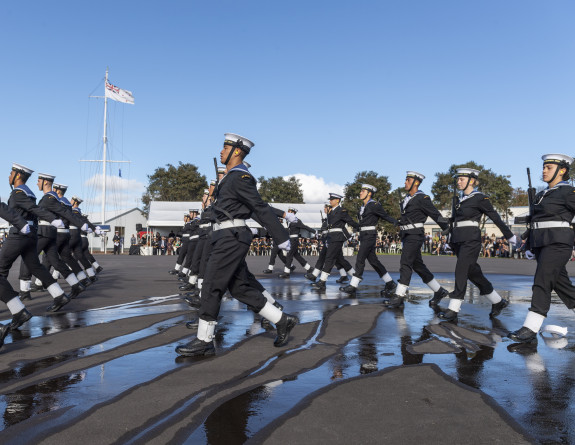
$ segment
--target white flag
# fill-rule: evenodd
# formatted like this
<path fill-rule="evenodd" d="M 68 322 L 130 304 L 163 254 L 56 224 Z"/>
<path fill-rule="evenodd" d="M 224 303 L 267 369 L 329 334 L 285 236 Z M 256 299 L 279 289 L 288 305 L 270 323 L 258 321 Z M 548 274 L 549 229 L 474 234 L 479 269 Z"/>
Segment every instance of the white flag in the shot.
<path fill-rule="evenodd" d="M 124 90 L 113 85 L 106 81 L 105 96 L 106 97 L 119 102 L 130 104 L 134 104 L 134 98 L 131 91 Z"/>

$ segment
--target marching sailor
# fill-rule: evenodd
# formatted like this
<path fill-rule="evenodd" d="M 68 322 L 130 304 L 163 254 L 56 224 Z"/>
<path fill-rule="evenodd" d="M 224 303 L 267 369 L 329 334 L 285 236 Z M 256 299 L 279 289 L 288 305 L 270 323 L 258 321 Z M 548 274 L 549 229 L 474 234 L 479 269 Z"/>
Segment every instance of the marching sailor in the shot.
<path fill-rule="evenodd" d="M 315 230 L 305 225 L 300 219 L 296 217 L 297 211 L 296 207 L 289 207 L 286 214 L 291 214 L 291 220 L 288 224 L 288 228 L 290 239 L 290 243 L 291 247 L 286 256 L 284 269 L 283 273 L 278 276 L 281 278 L 290 278 L 292 269 L 292 263 L 294 258 L 302 265 L 307 272 L 311 267 L 309 263 L 305 260 L 298 250 L 301 230 L 305 230 L 309 231 L 311 235 L 315 236 Z"/>
<path fill-rule="evenodd" d="M 97 236 L 100 236 L 102 232 L 100 226 L 96 226 L 89 220 L 88 215 L 82 213 L 79 206 L 83 201 L 80 197 L 74 196 L 71 201 L 72 207 L 72 211 L 84 221 L 85 225 L 82 226 L 81 231 L 81 242 L 83 254 L 87 259 L 96 273 L 96 274 L 101 273 L 103 269 L 92 255 L 89 249 L 89 242 L 87 238 L 87 233 L 93 233 Z M 84 230 L 86 224 L 88 227 Z"/>
<path fill-rule="evenodd" d="M 430 306 L 438 304 L 441 299 L 448 295 L 448 291 L 438 284 L 434 276 L 425 265 L 422 258 L 421 249 L 425 239 L 424 226 L 426 220 L 429 216 L 443 229 L 448 228 L 448 222 L 434 206 L 429 196 L 419 190 L 419 186 L 426 176 L 413 170 L 406 173 L 405 188 L 407 194 L 405 198 L 400 204 L 401 216 L 399 221 L 401 239 L 403 246 L 400 261 L 400 278 L 393 297 L 382 300 L 385 307 L 392 308 L 397 308 L 402 306 L 407 293 L 413 271 L 421 277 L 423 281 L 434 292 L 434 296 L 430 301 Z"/>
<path fill-rule="evenodd" d="M 548 184 L 548 188 L 538 193 L 535 197 L 530 218 L 530 228 L 527 241 L 530 250 L 525 253 L 528 258 L 535 256 L 537 266 L 534 278 L 531 306 L 523 325 L 519 330 L 510 333 L 508 337 L 517 342 L 536 342 L 538 333 L 550 308 L 552 291 L 556 292 L 559 297 L 567 307 L 575 312 L 575 289 L 565 268 L 571 257 L 575 238 L 571 223 L 575 215 L 575 188 L 567 182 L 570 178 L 569 171 L 574 159 L 565 154 L 547 154 L 542 157 L 543 163 L 543 180 Z"/>
<path fill-rule="evenodd" d="M 189 275 L 195 249 L 197 245 L 199 238 L 199 222 L 200 218 L 198 216 L 199 210 L 194 208 L 195 209 L 189 209 L 189 215 L 190 219 L 189 232 L 190 235 L 186 254 L 181 273 L 185 275 L 184 280 Z M 189 281 L 178 288 L 183 291 L 194 289 L 193 288 L 194 286 L 189 284 Z"/>
<path fill-rule="evenodd" d="M 289 334 L 299 321 L 297 317 L 287 314 L 266 300 L 265 296 L 249 282 L 247 265 L 245 258 L 249 251 L 253 235 L 246 222 L 254 213 L 268 230 L 281 248 L 289 250 L 289 234 L 281 225 L 272 210 L 261 198 L 257 190 L 256 181 L 242 161 L 254 145 L 249 139 L 228 132 L 225 136 L 224 146 L 220 154 L 221 161 L 227 168 L 227 174 L 218 185 L 213 206 L 214 223 L 212 237 L 212 250 L 207 264 L 201 297 L 197 338 L 185 345 L 176 348 L 176 352 L 181 355 L 202 355 L 215 353 L 213 339 L 222 297 L 228 289 L 233 296 L 276 326 L 277 335 L 273 346 L 280 347 L 287 343 Z"/>
<path fill-rule="evenodd" d="M 186 256 L 190 235 L 190 229 L 191 231 L 190 222 L 190 217 L 189 213 L 184 213 L 183 218 L 184 224 L 181 230 L 180 235 L 182 244 L 181 244 L 180 248 L 174 269 L 170 270 L 168 274 L 178 275 L 181 271 L 184 260 Z"/>
<path fill-rule="evenodd" d="M 482 247 L 480 225 L 480 220 L 485 214 L 501 231 L 510 244 L 515 244 L 517 239 L 493 207 L 488 197 L 476 189 L 479 170 L 468 168 L 458 168 L 456 171 L 457 189 L 461 191 L 461 196 L 455 198 L 451 219 L 452 227 L 450 240 L 449 244 L 453 249 L 457 257 L 455 272 L 455 288 L 449 295 L 449 305 L 447 310 L 442 311 L 438 314 L 439 318 L 449 321 L 457 319 L 465 294 L 468 280 L 478 287 L 480 294 L 484 296 L 492 303 L 490 318 L 496 317 L 510 303 L 498 294 L 484 275 L 477 261 Z"/>
<path fill-rule="evenodd" d="M 378 258 L 375 251 L 377 239 L 377 224 L 380 218 L 394 225 L 398 225 L 398 221 L 390 216 L 380 204 L 372 198 L 377 191 L 377 188 L 370 184 L 363 184 L 359 197 L 363 201 L 363 205 L 358 213 L 358 217 L 360 228 L 360 244 L 355 266 L 355 271 L 349 285 L 340 288 L 341 291 L 352 294 L 355 293 L 361 280 L 362 280 L 366 259 L 385 283 L 384 294 L 389 295 L 393 294 L 397 285 Z"/>

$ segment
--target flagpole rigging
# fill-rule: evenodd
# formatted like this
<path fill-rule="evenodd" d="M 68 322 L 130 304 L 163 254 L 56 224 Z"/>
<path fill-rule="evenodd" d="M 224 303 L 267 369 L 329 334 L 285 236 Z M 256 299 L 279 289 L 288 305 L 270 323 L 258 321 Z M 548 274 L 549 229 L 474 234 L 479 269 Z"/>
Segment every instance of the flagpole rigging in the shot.
<path fill-rule="evenodd" d="M 104 102 L 104 120 L 103 143 L 103 178 L 102 201 L 102 205 L 101 218 L 102 224 L 105 224 L 106 194 L 106 182 L 107 148 L 107 101 L 108 99 L 105 93 Z M 105 89 L 108 82 L 108 74 L 109 70 L 107 67 L 105 78 Z"/>

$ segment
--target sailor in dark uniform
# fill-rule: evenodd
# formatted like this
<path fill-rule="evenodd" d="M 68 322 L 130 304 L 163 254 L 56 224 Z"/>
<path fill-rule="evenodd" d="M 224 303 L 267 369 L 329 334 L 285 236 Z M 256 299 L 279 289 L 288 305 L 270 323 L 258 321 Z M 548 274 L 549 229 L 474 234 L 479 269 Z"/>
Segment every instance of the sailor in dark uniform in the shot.
<path fill-rule="evenodd" d="M 289 249 L 289 234 L 281 225 L 269 206 L 262 200 L 257 190 L 256 181 L 242 162 L 254 143 L 236 134 L 227 133 L 225 137 L 224 146 L 220 154 L 222 162 L 227 166 L 227 173 L 217 187 L 213 208 L 215 222 L 212 237 L 212 249 L 206 269 L 202 291 L 197 338 L 185 345 L 175 349 L 179 355 L 202 355 L 214 353 L 213 339 L 222 297 L 229 288 L 232 296 L 277 326 L 277 336 L 273 344 L 279 348 L 287 343 L 289 334 L 298 322 L 297 317 L 283 313 L 281 309 L 269 303 L 261 292 L 250 284 L 249 273 L 245 258 L 249 251 L 252 239 L 252 233 L 245 222 L 254 214 L 282 248 Z"/>
<path fill-rule="evenodd" d="M 575 238 L 571 224 L 575 216 L 575 188 L 568 183 L 570 167 L 574 161 L 572 157 L 562 154 L 548 154 L 543 156 L 543 179 L 549 187 L 536 195 L 530 220 L 530 228 L 527 241 L 529 249 L 525 255 L 532 258 L 534 254 L 537 264 L 533 286 L 531 305 L 523 326 L 518 330 L 509 334 L 510 338 L 517 342 L 536 342 L 538 333 L 550 308 L 552 291 L 554 291 L 567 307 L 575 312 L 575 289 L 565 268 L 571 257 Z"/>
<path fill-rule="evenodd" d="M 48 262 L 67 282 L 71 287 L 70 298 L 75 298 L 85 289 L 73 272 L 59 256 L 56 241 L 57 233 L 57 229 L 48 221 L 40 219 L 38 222 L 38 241 L 37 250 L 39 255 L 42 251 L 47 256 Z M 39 172 L 37 185 L 39 190 L 45 194 L 43 196 L 38 203 L 38 206 L 49 211 L 60 218 L 67 216 L 68 218 L 75 219 L 77 224 L 81 224 L 83 221 L 71 214 L 71 210 L 62 206 L 56 193 L 52 190 L 52 186 L 55 176 Z M 30 298 L 31 273 L 25 262 L 21 262 L 20 274 L 22 299 Z"/>
<path fill-rule="evenodd" d="M 178 288 L 182 291 L 187 291 L 192 289 L 195 287 L 189 283 L 189 275 L 195 250 L 199 240 L 200 234 L 200 230 L 199 226 L 200 222 L 199 213 L 199 209 L 189 209 L 190 222 L 189 225 L 189 240 L 184 263 L 182 267 L 182 272 L 185 276 L 184 279 L 186 282 Z"/>
<path fill-rule="evenodd" d="M 268 264 L 268 268 L 263 271 L 264 274 L 272 274 L 275 264 L 276 258 L 279 258 L 285 265 L 286 261 L 286 255 L 274 242 L 270 254 L 270 259 Z M 271 206 L 272 210 L 276 215 L 283 226 L 284 219 L 289 224 L 296 221 L 295 214 L 290 212 L 285 212 L 282 210 Z M 292 265 L 290 268 L 290 272 L 294 271 L 296 267 Z"/>
<path fill-rule="evenodd" d="M 94 233 L 95 236 L 101 236 L 102 232 L 100 226 L 97 226 L 90 221 L 88 215 L 83 214 L 79 206 L 83 201 L 80 197 L 74 196 L 71 201 L 72 207 L 72 211 L 83 220 L 84 224 L 80 229 L 81 243 L 83 255 L 91 265 L 96 274 L 100 273 L 103 269 L 96 260 L 89 250 L 89 242 L 87 237 L 88 233 Z"/>
<path fill-rule="evenodd" d="M 212 224 L 211 217 L 211 212 L 205 212 L 209 204 L 209 189 L 205 189 L 202 199 L 202 211 L 199 216 L 198 229 L 198 234 L 199 236 L 197 244 L 194 250 L 193 256 L 190 269 L 189 284 L 194 288 L 197 282 L 201 265 L 202 256 L 205 244 L 208 240 L 208 234 L 211 229 Z"/>
<path fill-rule="evenodd" d="M 398 221 L 391 217 L 380 204 L 372 198 L 377 191 L 375 186 L 368 184 L 363 184 L 359 196 L 364 204 L 358 212 L 358 218 L 360 226 L 360 247 L 356 258 L 355 271 L 349 285 L 340 288 L 340 290 L 351 294 L 355 293 L 361 280 L 362 280 L 366 259 L 385 283 L 384 293 L 391 295 L 396 290 L 397 285 L 378 258 L 375 251 L 377 239 L 377 226 L 379 218 L 398 226 Z"/>
<path fill-rule="evenodd" d="M 476 189 L 479 171 L 471 168 L 458 168 L 456 172 L 458 190 L 462 192 L 461 196 L 456 198 L 454 208 L 454 213 L 451 217 L 452 228 L 449 243 L 457 257 L 455 272 L 455 288 L 449 295 L 450 299 L 448 309 L 439 313 L 438 318 L 450 321 L 456 320 L 466 293 L 467 279 L 477 286 L 481 295 L 485 296 L 492 304 L 490 318 L 496 317 L 510 303 L 498 294 L 484 275 L 477 261 L 482 247 L 480 221 L 485 214 L 501 231 L 510 244 L 515 244 L 517 239 L 493 207 L 488 197 Z"/>
<path fill-rule="evenodd" d="M 182 243 L 180 248 L 174 269 L 170 270 L 169 273 L 173 275 L 178 275 L 182 268 L 187 252 L 188 245 L 190 236 L 190 232 L 191 228 L 190 223 L 191 221 L 189 213 L 185 213 L 183 217 L 184 223 L 180 233 L 181 243 Z"/>
<path fill-rule="evenodd" d="M 96 271 L 89 259 L 85 256 L 82 240 L 82 232 L 86 232 L 90 227 L 82 215 L 79 205 L 82 201 L 81 199 L 74 195 L 71 199 L 70 206 L 65 205 L 64 208 L 71 209 L 72 213 L 76 220 L 74 221 L 68 217 L 66 217 L 70 223 L 70 249 L 73 256 L 86 272 L 90 280 L 93 281 L 97 280 Z M 61 198 L 61 203 L 68 200 L 65 198 Z"/>
<path fill-rule="evenodd" d="M 92 282 L 95 281 L 95 277 L 89 277 L 80 265 L 74 258 L 70 246 L 70 231 L 69 227 L 72 223 L 65 218 L 63 218 L 64 225 L 65 226 L 57 229 L 57 244 L 60 257 L 75 274 L 84 287 L 90 286 Z M 65 206 L 71 209 L 72 205 L 64 196 L 67 190 L 68 186 L 63 184 L 53 183 L 53 189 L 56 193 L 62 206 Z"/>
<path fill-rule="evenodd" d="M 343 256 L 342 250 L 343 245 L 347 240 L 346 231 L 346 225 L 351 225 L 356 231 L 359 227 L 359 224 L 353 220 L 346 210 L 340 206 L 343 196 L 334 193 L 330 193 L 329 200 L 332 208 L 327 217 L 328 230 L 327 241 L 327 249 L 325 262 L 323 266 L 319 281 L 311 284 L 314 289 L 322 290 L 326 288 L 326 282 L 333 267 L 338 259 L 342 260 Z"/>
<path fill-rule="evenodd" d="M 405 183 L 406 197 L 400 204 L 401 216 L 399 221 L 402 250 L 400 261 L 400 278 L 394 295 L 390 298 L 385 298 L 382 303 L 389 308 L 397 308 L 402 306 L 407 293 L 413 271 L 415 271 L 435 294 L 430 301 L 430 306 L 436 306 L 442 298 L 448 295 L 448 291 L 441 286 L 423 262 L 421 248 L 425 239 L 424 224 L 429 216 L 443 229 L 448 228 L 448 220 L 442 216 L 433 204 L 429 196 L 419 190 L 419 186 L 426 176 L 414 171 L 407 171 Z"/>
<path fill-rule="evenodd" d="M 35 196 L 26 183 L 33 171 L 27 167 L 17 164 L 13 164 L 9 179 L 10 186 L 14 188 L 8 201 L 8 206 L 24 218 L 31 228 L 31 233 L 26 236 L 16 227 L 11 228 L 8 236 L 0 250 L 0 276 L 7 278 L 12 265 L 19 256 L 32 274 L 41 280 L 43 285 L 54 299 L 52 303 L 46 310 L 55 313 L 70 301 L 70 300 L 46 268 L 41 265 L 38 258 L 37 241 L 38 219 L 47 221 L 58 228 L 63 227 L 63 222 L 52 213 L 37 206 Z M 16 329 L 33 316 L 26 309 L 17 296 L 4 301 L 13 315 L 12 326 Z"/>
<path fill-rule="evenodd" d="M 10 307 L 11 305 L 16 310 L 13 322 L 5 325 L 0 325 L 0 347 L 3 345 L 5 337 L 9 333 L 11 328 L 16 329 L 22 324 L 31 318 L 32 315 L 28 312 L 19 300 L 17 292 L 13 289 L 6 276 L 0 273 L 0 299 Z M 27 221 L 17 212 L 10 208 L 7 204 L 0 202 L 0 218 L 5 220 L 12 226 L 11 231 L 20 233 L 25 236 L 31 234 L 31 228 Z M 3 251 L 4 246 L 0 251 Z"/>
<path fill-rule="evenodd" d="M 288 229 L 290 236 L 290 243 L 291 247 L 286 256 L 285 264 L 283 273 L 278 276 L 281 278 L 290 278 L 292 269 L 292 263 L 294 258 L 303 266 L 307 273 L 311 266 L 298 251 L 299 243 L 299 238 L 302 230 L 307 230 L 311 235 L 315 236 L 315 230 L 307 226 L 296 216 L 298 210 L 294 207 L 289 207 L 287 212 L 295 217 L 292 221 L 288 223 Z"/>

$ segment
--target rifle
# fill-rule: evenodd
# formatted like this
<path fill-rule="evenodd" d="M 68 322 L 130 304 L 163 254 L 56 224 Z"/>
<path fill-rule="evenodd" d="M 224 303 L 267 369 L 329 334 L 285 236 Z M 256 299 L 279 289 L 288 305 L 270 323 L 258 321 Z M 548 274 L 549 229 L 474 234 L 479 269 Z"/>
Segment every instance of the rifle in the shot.
<path fill-rule="evenodd" d="M 457 193 L 457 178 L 456 178 L 453 185 L 452 206 L 451 211 L 451 215 L 449 219 L 449 227 L 442 231 L 442 235 L 446 236 L 452 232 L 453 228 L 454 221 L 456 209 Z"/>
<path fill-rule="evenodd" d="M 526 239 L 529 234 L 530 225 L 532 216 L 534 212 L 534 207 L 536 192 L 535 188 L 532 185 L 530 172 L 530 168 L 527 168 L 528 183 L 528 187 L 527 191 L 528 197 L 529 212 L 528 216 L 516 217 L 514 221 L 515 224 L 527 224 L 527 229 L 521 236 L 522 239 Z"/>
<path fill-rule="evenodd" d="M 216 182 L 215 189 L 217 190 L 219 183 L 218 166 L 216 157 L 213 158 L 213 159 L 216 176 Z"/>

